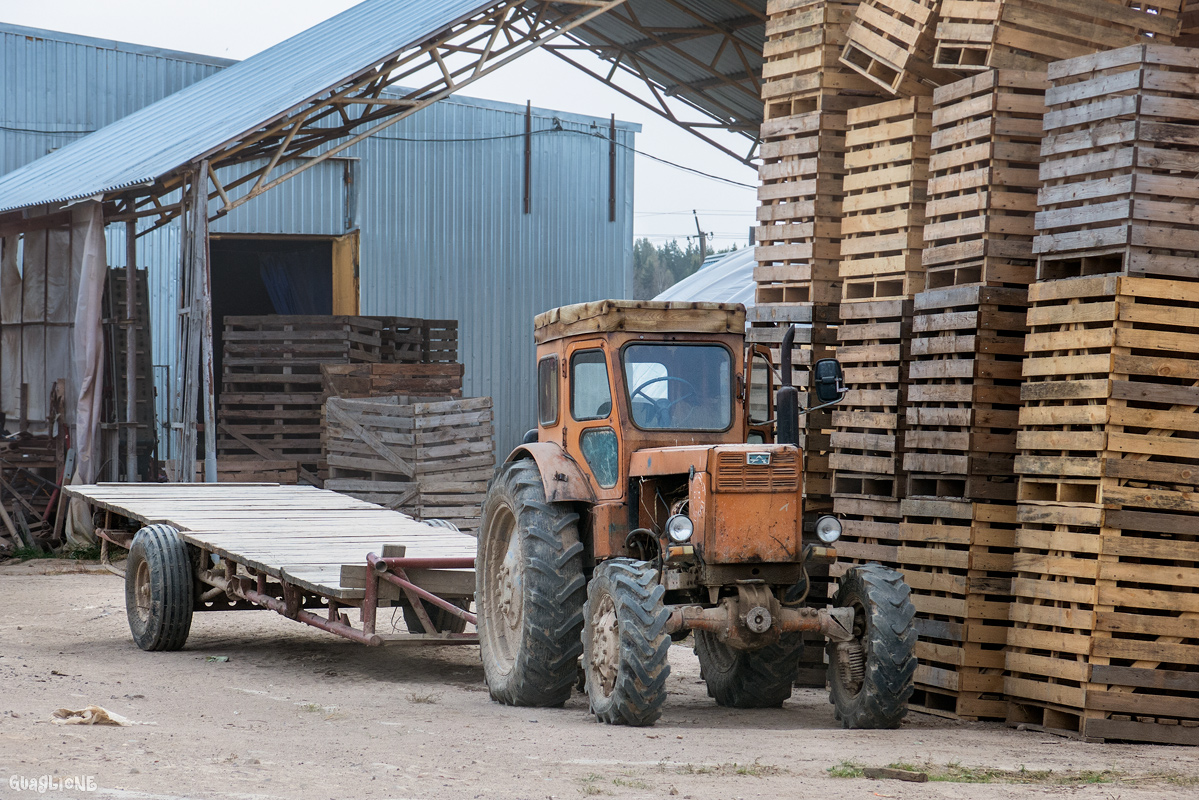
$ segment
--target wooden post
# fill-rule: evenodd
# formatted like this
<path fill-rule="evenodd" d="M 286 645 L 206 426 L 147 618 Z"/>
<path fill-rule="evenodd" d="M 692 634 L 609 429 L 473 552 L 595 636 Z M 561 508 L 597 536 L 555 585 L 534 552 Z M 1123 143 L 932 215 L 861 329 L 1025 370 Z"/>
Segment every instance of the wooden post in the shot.
<path fill-rule="evenodd" d="M 524 148 L 523 203 L 523 214 L 531 214 L 531 135 L 532 129 L 531 124 L 532 120 L 531 113 L 531 100 L 527 101 L 525 123 Z"/>
<path fill-rule="evenodd" d="M 208 161 L 202 161 L 196 173 L 198 181 L 195 187 L 193 209 L 194 218 L 193 227 L 196 279 L 199 299 L 203 392 L 203 410 L 205 457 L 204 481 L 208 483 L 216 483 L 217 477 L 214 357 L 213 350 L 213 322 L 208 230 Z"/>
<path fill-rule="evenodd" d="M 125 429 L 126 439 L 126 482 L 136 482 L 138 478 L 137 450 L 138 432 L 136 425 L 136 388 L 137 384 L 136 365 L 136 315 L 135 308 L 137 242 L 136 220 L 128 220 L 126 224 L 126 285 L 125 289 L 126 389 Z"/>

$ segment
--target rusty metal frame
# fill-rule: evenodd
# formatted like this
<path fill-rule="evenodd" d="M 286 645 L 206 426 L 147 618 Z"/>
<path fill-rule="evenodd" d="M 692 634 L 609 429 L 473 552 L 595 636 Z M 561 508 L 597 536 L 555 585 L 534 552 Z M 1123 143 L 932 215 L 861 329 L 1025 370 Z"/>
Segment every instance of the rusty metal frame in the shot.
<path fill-rule="evenodd" d="M 151 186 L 123 190 L 106 197 L 105 215 L 108 222 L 155 217 L 154 224 L 139 231 L 139 237 L 176 219 L 186 211 L 183 199 L 172 195 L 183 188 L 190 174 L 206 176 L 206 199 L 220 203 L 211 219 L 217 219 L 269 190 L 481 78 L 531 50 L 543 46 L 597 16 L 622 5 L 627 0 L 577 0 L 567 3 L 520 0 L 497 0 L 491 6 L 453 24 L 431 38 L 409 46 L 359 71 L 339 86 L 323 91 L 232 141 L 215 148 L 160 178 Z M 222 170 L 253 162 L 266 162 L 231 180 L 221 177 Z M 382 92 L 410 81 L 419 85 L 384 98 Z"/>
<path fill-rule="evenodd" d="M 220 567 L 206 568 L 210 553 L 202 550 L 195 578 L 209 588 L 198 597 L 197 610 L 208 610 L 202 604 L 223 596 L 244 608 L 256 607 L 273 611 L 287 618 L 368 646 L 391 644 L 478 644 L 478 635 L 473 633 L 438 633 L 420 600 L 425 600 L 473 624 L 477 621 L 475 615 L 412 583 L 406 575 L 405 569 L 472 569 L 476 563 L 473 557 L 445 558 L 379 558 L 373 552 L 366 556 L 366 586 L 362 600 L 338 599 L 282 578 L 274 578 L 229 556 L 221 557 Z M 425 627 L 425 633 L 382 635 L 376 631 L 380 581 L 387 581 L 401 588 Z M 358 608 L 362 624 L 356 628 L 344 610 Z M 105 529 L 99 532 L 105 540 L 112 541 L 109 535 L 117 532 Z M 238 573 L 239 564 L 246 574 Z M 323 608 L 324 616 L 315 612 Z"/>

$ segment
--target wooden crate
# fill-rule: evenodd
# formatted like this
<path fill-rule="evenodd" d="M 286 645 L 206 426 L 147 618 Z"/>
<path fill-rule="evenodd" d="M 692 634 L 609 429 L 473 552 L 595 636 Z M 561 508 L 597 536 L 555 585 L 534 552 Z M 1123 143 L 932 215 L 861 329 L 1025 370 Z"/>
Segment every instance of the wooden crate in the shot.
<path fill-rule="evenodd" d="M 967 719 L 1005 719 L 1007 706 L 1003 696 L 1005 660 L 1016 530 L 1016 507 L 1014 503 L 980 503 L 942 498 L 907 498 L 902 503 L 903 521 L 900 526 L 896 560 L 911 590 L 917 616 L 919 666 L 916 675 L 917 690 L 912 706 L 928 713 Z"/>
<path fill-rule="evenodd" d="M 1041 134 L 1046 79 L 1042 74 L 1004 71 L 981 74 L 935 90 L 933 123 L 923 259 L 927 289 L 979 283 L 994 285 L 1022 285 L 1032 281 L 1036 263 L 1032 252 Z"/>
<path fill-rule="evenodd" d="M 295 485 L 300 483 L 300 462 L 283 460 L 270 461 L 255 457 L 248 457 L 240 459 L 227 458 L 218 460 L 217 471 L 217 481 L 221 483 L 276 483 L 282 485 Z M 204 482 L 204 464 L 198 462 L 195 481 Z"/>
<path fill-rule="evenodd" d="M 758 219 L 755 254 L 756 303 L 763 305 L 821 303 L 836 303 L 841 299 L 837 269 L 840 252 L 846 113 L 816 111 L 764 123 L 762 129 Z"/>
<path fill-rule="evenodd" d="M 1040 280 L 1113 272 L 1189 279 L 1199 275 L 1199 219 L 1193 214 L 1199 191 L 1193 165 L 1199 154 L 1199 50 L 1149 44 L 1059 62 L 1051 66 L 1041 170 L 1040 212 L 1036 216 L 1037 236 L 1034 244 Z"/>
<path fill-rule="evenodd" d="M 459 363 L 391 363 L 387 364 L 322 364 L 320 369 L 322 400 L 329 397 L 365 398 L 399 394 L 454 397 L 461 396 L 464 367 Z"/>
<path fill-rule="evenodd" d="M 1014 561 L 1012 626 L 1008 633 L 1005 690 L 1010 699 L 1008 722 L 1098 740 L 1128 740 L 1199 745 L 1199 627 L 1194 623 L 1199 610 L 1199 539 L 1193 522 L 1195 510 L 1139 511 L 1088 503 L 1021 503 Z"/>
<path fill-rule="evenodd" d="M 933 61 L 936 68 L 964 71 L 996 69 L 1044 70 L 1048 63 L 1135 44 L 1151 39 L 1168 43 L 1181 32 L 1180 17 L 1181 0 L 1155 0 L 1147 3 L 1111 0 L 943 0 L 936 34 L 937 44 Z"/>
<path fill-rule="evenodd" d="M 848 30 L 859 0 L 769 0 L 767 6 L 766 39 L 763 50 L 762 85 L 765 119 L 772 120 L 817 110 L 840 111 L 866 103 L 882 95 L 880 87 L 842 64 L 839 58 L 846 44 Z"/>
<path fill-rule="evenodd" d="M 410 513 L 418 519 L 444 519 L 467 531 L 478 530 L 483 499 L 495 464 L 492 403 L 490 397 L 446 400 L 435 402 L 412 402 L 404 395 L 363 399 L 329 398 L 325 404 L 326 425 L 325 454 L 330 473 L 325 487 Z"/>
<path fill-rule="evenodd" d="M 1199 486 L 1199 392 L 1194 385 L 1199 376 L 1199 283 L 1110 275 L 1039 283 L 1030 288 L 1023 393 L 1015 471 L 1020 474 L 1020 499 L 1029 501 L 1080 502 L 1167 509 L 1190 504 L 1179 499 L 1179 488 Z"/>
<path fill-rule="evenodd" d="M 1028 290 L 1017 287 L 993 287 L 973 285 L 931 290 L 915 296 L 905 413 L 906 427 L 903 461 L 908 496 L 957 497 L 974 500 L 1016 500 L 1017 483 L 1014 470 Z"/>
<path fill-rule="evenodd" d="M 929 146 L 931 134 L 931 99 L 925 96 L 889 101 L 848 111 L 847 120 L 843 213 L 841 224 L 841 257 L 839 268 L 844 302 L 910 297 L 924 288 L 924 271 L 921 257 L 927 191 Z"/>
<path fill-rule="evenodd" d="M 862 0 L 846 35 L 847 41 L 840 58 L 841 63 L 870 80 L 896 97 L 931 96 L 934 88 L 957 80 L 961 75 L 955 72 L 933 67 L 936 28 L 941 0 Z"/>

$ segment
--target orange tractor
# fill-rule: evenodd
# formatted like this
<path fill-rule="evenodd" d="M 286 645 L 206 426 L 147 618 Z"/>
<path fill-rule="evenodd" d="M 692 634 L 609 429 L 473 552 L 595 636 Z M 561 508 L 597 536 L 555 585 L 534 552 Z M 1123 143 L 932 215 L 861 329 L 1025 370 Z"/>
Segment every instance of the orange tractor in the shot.
<path fill-rule="evenodd" d="M 670 642 L 692 634 L 708 693 L 721 705 L 741 708 L 778 706 L 791 696 L 806 631 L 826 636 L 831 698 L 843 726 L 857 728 L 897 727 L 905 713 L 915 671 L 913 607 L 901 575 L 877 564 L 854 565 L 841 576 L 833 607 L 808 606 L 807 563 L 833 557 L 842 526 L 833 515 L 815 520 L 810 541 L 803 535 L 804 480 L 799 442 L 799 394 L 789 381 L 792 329 L 784 337 L 781 385 L 775 390 L 768 348 L 746 349 L 741 305 L 604 301 L 559 308 L 536 317 L 538 426 L 507 459 L 488 489 L 478 541 L 476 601 L 481 654 L 491 697 L 506 704 L 559 707 L 568 699 L 581 671 L 591 711 L 600 722 L 649 726 L 660 716 L 665 697 Z M 829 358 L 814 365 L 816 407 L 832 406 L 845 395 L 840 364 Z"/>

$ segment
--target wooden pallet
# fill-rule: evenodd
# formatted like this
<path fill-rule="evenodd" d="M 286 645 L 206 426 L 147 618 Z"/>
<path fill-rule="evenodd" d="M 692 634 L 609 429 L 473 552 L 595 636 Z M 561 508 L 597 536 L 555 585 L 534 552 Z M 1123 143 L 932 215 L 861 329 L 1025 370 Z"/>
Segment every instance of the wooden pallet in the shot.
<path fill-rule="evenodd" d="M 833 410 L 832 455 L 829 460 L 833 470 L 833 496 L 901 498 L 904 484 L 902 475 L 903 429 L 901 411 L 905 401 L 907 348 L 910 335 L 911 301 L 899 299 L 841 304 L 841 323 L 838 328 L 838 357 L 845 369 L 846 397 Z"/>
<path fill-rule="evenodd" d="M 1182 31 L 1179 20 L 1181 0 L 1154 0 L 1148 4 L 1114 0 L 943 0 L 936 35 L 936 46 L 933 63 L 936 68 L 964 71 L 996 69 L 1044 70 L 1049 63 L 1134 44 L 1149 38 L 1168 43 Z"/>
<path fill-rule="evenodd" d="M 892 95 L 901 97 L 930 96 L 934 88 L 961 78 L 958 73 L 933 67 L 936 28 L 941 0 L 862 0 L 847 33 L 847 41 L 840 58 L 841 63 L 875 83 Z"/>
<path fill-rule="evenodd" d="M 1008 721 L 1094 739 L 1124 739 L 1192 744 L 1199 741 L 1199 627 L 1194 622 L 1199 613 L 1199 537 L 1193 524 L 1194 514 L 1104 507 L 1098 504 L 1045 502 L 1020 504 L 1011 619 L 1005 690 L 1011 699 Z"/>
<path fill-rule="evenodd" d="M 846 114 L 818 111 L 763 123 L 762 134 L 758 221 L 755 254 L 756 303 L 760 304 L 835 303 L 841 299 L 836 263 L 839 259 L 844 167 Z"/>
<path fill-rule="evenodd" d="M 390 364 L 321 364 L 321 397 L 366 398 L 399 394 L 415 396 L 461 397 L 464 368 L 461 363 L 394 363 Z"/>
<path fill-rule="evenodd" d="M 973 285 L 926 291 L 915 298 L 908 380 L 903 464 L 909 496 L 937 496 L 981 500 L 1015 500 L 1017 487 L 1013 464 L 1016 448 L 1027 299 L 1027 289 Z"/>
<path fill-rule="evenodd" d="M 851 110 L 847 115 L 843 216 L 841 223 L 841 260 L 839 266 L 843 300 L 849 301 L 909 297 L 924 288 L 924 271 L 921 259 L 931 125 L 931 98 L 918 97 L 895 100 Z"/>
<path fill-rule="evenodd" d="M 934 94 L 932 147 L 926 213 L 924 262 L 927 288 L 983 283 L 993 285 L 1020 285 L 1032 282 L 1035 262 L 1032 252 L 1040 154 L 1041 129 L 1047 80 L 1039 73 L 1001 71 L 984 73 L 938 89 Z"/>
<path fill-rule="evenodd" d="M 847 34 L 859 0 L 770 0 L 767 4 L 766 40 L 763 47 L 762 90 L 766 121 L 818 110 L 840 111 L 871 102 L 883 96 L 880 87 L 842 64 L 839 59 L 847 41 Z"/>
<path fill-rule="evenodd" d="M 966 719 L 1003 719 L 1006 713 L 1003 689 L 1009 606 L 1011 602 L 1012 560 L 1015 541 L 1016 513 L 1015 503 L 979 503 L 941 498 L 907 498 L 900 504 L 903 513 L 896 560 L 912 593 L 919 635 L 916 708 L 929 713 Z"/>
<path fill-rule="evenodd" d="M 1050 72 L 1052 87 L 1047 94 L 1046 135 L 1042 148 L 1040 212 L 1036 216 L 1037 236 L 1034 244 L 1040 280 L 1114 272 L 1190 279 L 1199 273 L 1199 221 L 1192 213 L 1199 194 L 1191 165 L 1199 154 L 1199 93 L 1199 51 L 1150 43 L 1055 63 Z"/>
<path fill-rule="evenodd" d="M 480 510 L 495 463 L 491 398 L 449 399 L 439 402 L 410 402 L 407 397 L 394 396 L 365 399 L 330 398 L 325 402 L 326 416 L 325 457 L 331 471 L 325 487 L 408 513 L 420 519 L 445 519 L 463 530 L 476 530 L 480 523 Z"/>
<path fill-rule="evenodd" d="M 1031 501 L 1088 502 L 1156 508 L 1198 507 L 1177 490 L 1199 485 L 1199 414 L 1199 392 L 1194 385 L 1199 376 L 1199 283 L 1110 275 L 1039 283 L 1030 288 L 1028 356 L 1025 362 L 1016 471 L 1021 475 L 1020 498 Z"/>

